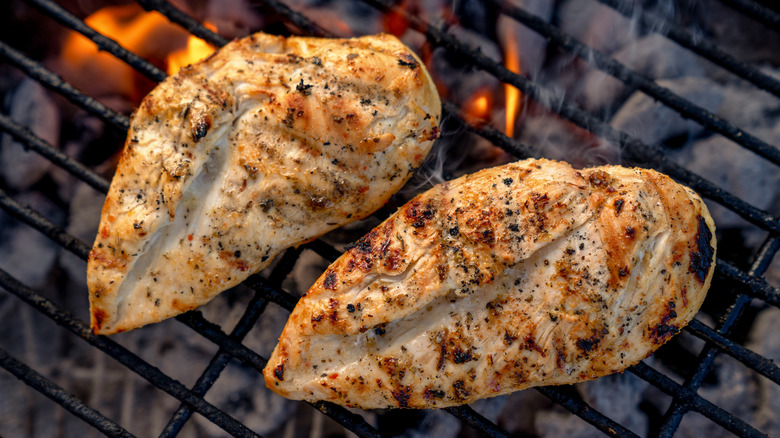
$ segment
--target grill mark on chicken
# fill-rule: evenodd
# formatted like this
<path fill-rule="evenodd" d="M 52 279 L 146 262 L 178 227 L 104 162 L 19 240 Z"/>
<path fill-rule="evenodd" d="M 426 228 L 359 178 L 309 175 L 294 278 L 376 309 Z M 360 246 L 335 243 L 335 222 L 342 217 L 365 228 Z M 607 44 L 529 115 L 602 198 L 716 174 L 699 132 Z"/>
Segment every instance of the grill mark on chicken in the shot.
<path fill-rule="evenodd" d="M 367 408 L 401 407 L 424 408 L 451 406 L 538 385 L 568 384 L 621 371 L 646 357 L 688 323 L 702 303 L 714 270 L 715 246 L 712 221 L 702 201 L 694 193 L 653 171 L 612 166 L 576 171 L 566 164 L 544 160 L 526 160 L 459 178 L 422 193 L 357 242 L 323 274 L 294 309 L 264 372 L 267 386 L 288 398 L 326 401 Z M 336 324 L 317 324 L 308 318 L 332 299 L 343 303 Z M 346 396 L 318 389 L 323 379 L 307 365 L 327 358 L 326 372 L 337 372 L 339 377 L 327 382 Z M 361 392 L 351 392 L 345 376 L 366 376 Z M 285 382 L 278 381 L 271 370 L 279 363 L 285 363 Z M 325 286 L 333 274 L 339 278 L 333 289 Z M 703 283 L 693 266 L 705 266 Z M 367 329 L 381 327 L 381 333 Z"/>
<path fill-rule="evenodd" d="M 677 312 L 675 310 L 676 306 L 674 301 L 669 301 L 666 305 L 665 310 L 659 322 L 650 329 L 650 336 L 652 341 L 657 344 L 662 344 L 679 332 L 680 327 L 676 324 L 669 324 L 669 322 L 674 320 L 677 316 Z"/>
<path fill-rule="evenodd" d="M 695 249 L 691 251 L 689 271 L 694 274 L 697 280 L 701 283 L 705 281 L 714 259 L 713 257 L 715 250 L 710 243 L 712 239 L 712 233 L 704 218 L 699 215 L 697 232 L 695 240 L 696 244 Z"/>
<path fill-rule="evenodd" d="M 364 218 L 385 203 L 421 164 L 437 132 L 441 104 L 425 67 L 395 37 L 384 35 L 345 40 L 269 36 L 257 34 L 230 43 L 207 59 L 166 79 L 146 97 L 133 117 L 124 150 L 102 212 L 100 230 L 90 255 L 87 271 L 93 332 L 107 334 L 128 330 L 195 308 L 269 264 L 285 248 L 305 242 L 345 223 Z M 398 65 L 397 60 L 409 57 L 419 63 L 418 68 Z M 344 63 L 347 52 L 356 55 Z"/>
<path fill-rule="evenodd" d="M 281 364 L 274 368 L 274 376 L 275 376 L 277 380 L 282 381 L 284 380 L 284 366 L 285 365 Z"/>

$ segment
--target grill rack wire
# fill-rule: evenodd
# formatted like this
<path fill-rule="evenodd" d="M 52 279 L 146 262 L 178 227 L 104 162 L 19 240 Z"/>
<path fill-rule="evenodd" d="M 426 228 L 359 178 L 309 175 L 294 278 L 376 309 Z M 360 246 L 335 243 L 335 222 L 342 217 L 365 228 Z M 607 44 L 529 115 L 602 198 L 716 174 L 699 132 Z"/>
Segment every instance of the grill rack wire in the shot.
<path fill-rule="evenodd" d="M 625 147 L 626 161 L 647 164 L 694 188 L 705 197 L 730 209 L 768 234 L 747 272 L 719 258 L 716 275 L 737 282 L 731 307 L 714 329 L 695 319 L 685 330 L 706 342 L 693 371 L 681 385 L 642 361 L 628 370 L 672 397 L 672 404 L 663 417 L 657 436 L 673 436 L 686 412 L 698 412 L 738 436 L 766 436 L 762 432 L 697 394 L 717 355 L 723 352 L 780 386 L 780 368 L 774 362 L 729 339 L 729 335 L 750 301 L 756 299 L 777 307 L 780 303 L 780 291 L 762 278 L 780 246 L 780 219 L 751 205 L 665 158 L 660 146 L 641 143 L 564 100 L 539 99 L 546 91 L 538 84 L 505 68 L 445 31 L 401 10 L 391 0 L 362 0 L 376 8 L 400 14 L 433 45 L 463 56 L 504 83 L 512 84 L 522 92 L 578 126 Z M 255 274 L 244 283 L 255 292 L 238 324 L 228 333 L 195 310 L 175 318 L 220 348 L 193 387 L 188 388 L 107 337 L 92 335 L 87 324 L 15 279 L 10 273 L 0 270 L 0 286 L 69 331 L 114 358 L 159 389 L 182 401 L 160 436 L 175 436 L 195 411 L 234 436 L 259 436 L 203 398 L 230 360 L 235 359 L 261 371 L 267 360 L 240 343 L 271 301 L 290 311 L 297 300 L 280 288 L 303 250 L 312 250 L 330 262 L 340 255 L 339 250 L 320 240 L 286 252 L 267 278 Z M 498 6 L 502 12 L 539 33 L 553 44 L 571 52 L 607 74 L 636 87 L 683 115 L 726 137 L 775 164 L 780 164 L 779 150 L 675 94 L 522 9 L 494 0 L 485 0 Z M 640 17 L 640 24 L 657 32 L 774 95 L 780 96 L 780 82 L 733 58 L 705 40 L 701 40 L 647 11 L 634 9 L 624 0 L 597 0 L 627 16 Z M 0 348 L 0 367 L 108 436 L 132 436 L 128 431 Z M 32 78 L 104 121 L 108 126 L 121 132 L 128 130 L 128 118 L 109 109 L 1 40 L 0 56 Z M 85 35 L 101 49 L 112 54 L 156 82 L 167 76 L 153 65 L 88 27 L 84 22 L 51 0 L 24 0 L 28 4 L 67 27 Z M 38 137 L 6 115 L 0 113 L 0 129 L 103 194 L 108 190 L 108 181 Z M 32 227 L 82 259 L 88 258 L 89 246 L 37 212 L 0 191 L 0 206 L 7 214 Z M 639 436 L 588 405 L 567 387 L 543 387 L 536 390 L 610 436 Z M 445 115 L 463 128 L 482 137 L 519 158 L 535 156 L 531 149 L 490 126 L 475 126 L 466 122 L 455 105 L 444 101 Z M 146 10 L 156 10 L 193 34 L 219 47 L 228 42 L 164 0 L 137 0 Z M 360 437 L 380 436 L 380 432 L 356 414 L 333 404 L 321 402 L 312 405 Z M 274 10 L 306 35 L 331 36 L 325 29 L 277 0 L 261 0 L 262 4 Z M 451 414 L 486 436 L 508 436 L 507 432 L 468 406 L 445 409 Z M 780 14 L 748 0 L 719 0 L 779 31 Z"/>

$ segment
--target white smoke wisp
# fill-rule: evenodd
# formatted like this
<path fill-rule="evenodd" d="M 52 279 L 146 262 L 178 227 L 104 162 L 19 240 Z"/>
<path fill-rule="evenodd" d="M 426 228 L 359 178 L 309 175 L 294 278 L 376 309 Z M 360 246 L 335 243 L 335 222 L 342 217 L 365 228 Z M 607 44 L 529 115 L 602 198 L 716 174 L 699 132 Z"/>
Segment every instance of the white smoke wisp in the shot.
<path fill-rule="evenodd" d="M 465 156 L 454 152 L 458 141 L 466 132 L 465 128 L 455 123 L 448 123 L 448 117 L 446 112 L 441 123 L 442 129 L 441 137 L 435 143 L 422 165 L 402 190 L 402 194 L 412 196 L 448 180 L 455 169 L 460 168 Z"/>

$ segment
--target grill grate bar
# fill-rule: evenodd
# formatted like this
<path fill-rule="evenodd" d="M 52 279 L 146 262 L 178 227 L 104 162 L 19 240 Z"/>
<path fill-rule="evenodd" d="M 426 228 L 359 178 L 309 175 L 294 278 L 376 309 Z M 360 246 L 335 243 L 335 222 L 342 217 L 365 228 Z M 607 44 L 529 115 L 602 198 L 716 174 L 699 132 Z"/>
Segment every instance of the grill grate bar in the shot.
<path fill-rule="evenodd" d="M 313 403 L 308 403 L 319 411 L 335 420 L 341 425 L 346 427 L 357 436 L 367 438 L 380 438 L 382 435 L 374 428 L 367 423 L 363 417 L 337 405 L 330 403 L 320 401 Z"/>
<path fill-rule="evenodd" d="M 95 189 L 104 193 L 108 191 L 109 183 L 103 178 L 82 164 L 53 147 L 45 141 L 39 138 L 28 129 L 20 125 L 4 114 L 0 114 L 0 129 L 4 130 L 18 141 L 22 142 L 28 147 L 83 181 Z"/>
<path fill-rule="evenodd" d="M 203 397 L 216 381 L 219 376 L 233 357 L 221 348 L 212 359 L 207 367 L 198 379 L 192 389 L 192 392 L 198 396 Z M 257 321 L 267 305 L 268 301 L 256 294 L 249 304 L 246 311 L 229 337 L 239 343 Z M 170 437 L 178 435 L 181 429 L 191 416 L 192 411 L 183 403 L 176 411 L 164 429 L 160 436 L 163 437 Z"/>
<path fill-rule="evenodd" d="M 663 17 L 646 10 L 636 9 L 620 0 L 596 0 L 610 7 L 630 19 L 639 18 L 638 22 L 642 29 L 660 33 L 684 47 L 739 76 L 760 88 L 780 97 L 780 81 L 741 61 L 723 51 L 713 44 L 693 34 L 687 30 L 669 23 Z"/>
<path fill-rule="evenodd" d="M 694 373 L 685 381 L 684 386 L 686 392 L 695 392 L 701 385 L 713 366 L 714 360 L 719 351 L 716 345 L 708 344 L 698 357 L 698 364 Z M 761 248 L 748 274 L 752 276 L 759 276 L 763 275 L 780 247 L 780 238 L 770 236 Z M 660 435 L 671 437 L 678 428 L 683 416 L 687 412 L 689 405 L 681 401 L 676 395 L 671 406 L 665 414 L 660 430 Z M 736 324 L 746 306 L 750 303 L 751 298 L 741 293 L 724 318 L 720 321 L 716 332 L 721 335 L 727 336 Z"/>
<path fill-rule="evenodd" d="M 331 245 L 321 240 L 316 240 L 302 246 L 302 247 L 310 249 L 319 255 L 326 260 L 332 263 L 343 254 Z"/>
<path fill-rule="evenodd" d="M 639 437 L 635 433 L 618 424 L 591 407 L 581 399 L 573 388 L 558 388 L 549 386 L 536 388 L 541 393 L 600 430 L 610 436 L 621 437 Z"/>
<path fill-rule="evenodd" d="M 0 268 L 0 286 L 19 298 L 38 311 L 124 365 L 156 387 L 176 398 L 192 406 L 199 413 L 232 435 L 241 436 L 260 437 L 241 423 L 188 390 L 184 385 L 168 376 L 119 344 L 103 336 L 94 335 L 87 324 L 78 319 L 66 310 L 59 307 L 49 300 L 39 295 Z"/>
<path fill-rule="evenodd" d="M 662 373 L 649 366 L 642 361 L 628 369 L 634 374 L 653 385 L 668 395 L 685 400 L 686 405 L 716 423 L 738 436 L 757 437 L 766 437 L 767 435 L 762 433 L 732 414 L 724 410 L 700 396 L 696 393 L 677 383 Z M 663 436 L 663 432 L 659 435 Z"/>
<path fill-rule="evenodd" d="M 476 430 L 482 432 L 485 436 L 493 438 L 509 437 L 509 434 L 505 431 L 467 405 L 445 408 L 445 410 L 471 427 Z"/>
<path fill-rule="evenodd" d="M 178 24 L 190 33 L 218 47 L 222 47 L 229 42 L 229 40 L 207 28 L 187 14 L 172 5 L 166 1 L 162 0 L 136 0 L 142 7 L 148 11 L 154 10 L 161 13 L 172 22 Z"/>
<path fill-rule="evenodd" d="M 290 8 L 283 3 L 277 0 L 260 0 L 260 2 L 266 6 L 271 8 L 279 14 L 283 16 L 300 29 L 305 34 L 318 37 L 335 37 L 335 35 L 318 25 L 307 17 Z"/>
<path fill-rule="evenodd" d="M 557 45 L 575 54 L 585 61 L 629 86 L 633 86 L 678 112 L 682 116 L 693 120 L 710 130 L 718 133 L 776 164 L 780 164 L 780 149 L 739 128 L 728 121 L 659 85 L 652 79 L 636 72 L 602 52 L 592 48 L 570 35 L 565 33 L 555 26 L 534 15 L 516 6 L 495 0 L 488 0 L 504 13 L 527 26 Z"/>
<path fill-rule="evenodd" d="M 36 211 L 16 201 L 0 189 L 0 207 L 11 216 L 31 226 L 58 244 L 79 257 L 86 259 L 89 253 L 90 249 L 83 241 L 69 234 L 62 228 L 54 224 L 45 217 Z"/>
<path fill-rule="evenodd" d="M 467 122 L 455 104 L 447 101 L 442 101 L 443 111 L 445 118 L 455 122 L 458 126 L 481 136 L 507 152 L 518 158 L 529 158 L 531 157 L 540 158 L 539 154 L 532 151 L 531 148 L 515 139 L 509 137 L 504 133 L 490 125 L 476 126 Z"/>
<path fill-rule="evenodd" d="M 17 51 L 0 40 L 0 55 L 34 79 L 51 90 L 60 94 L 71 102 L 93 114 L 117 129 L 124 132 L 129 128 L 129 118 L 106 107 L 101 103 L 93 98 L 85 95 L 79 90 L 48 69 Z"/>
<path fill-rule="evenodd" d="M 230 334 L 230 338 L 237 342 L 241 342 L 258 320 L 269 301 L 256 292 L 238 323 Z M 220 348 L 218 352 L 212 359 L 193 387 L 192 392 L 202 397 L 213 385 L 232 357 Z M 271 273 L 271 282 L 275 285 L 280 286 L 283 280 L 293 268 L 301 251 L 300 249 L 289 249 L 284 254 Z M 161 438 L 176 436 L 191 416 L 192 412 L 186 405 L 182 404 L 173 415 L 161 434 Z"/>
<path fill-rule="evenodd" d="M 779 13 L 760 4 L 752 1 L 744 0 L 719 0 L 723 3 L 726 4 L 739 11 L 766 25 L 769 28 L 777 32 L 780 31 L 780 13 Z"/>
<path fill-rule="evenodd" d="M 698 337 L 717 346 L 721 351 L 725 352 L 750 368 L 780 385 L 780 368 L 773 361 L 762 356 L 741 345 L 737 344 L 694 318 L 689 324 L 686 329 Z"/>
<path fill-rule="evenodd" d="M 0 366 L 8 371 L 18 379 L 60 405 L 77 417 L 81 419 L 108 436 L 130 438 L 134 436 L 123 428 L 64 389 L 40 374 L 2 349 L 0 349 Z"/>
<path fill-rule="evenodd" d="M 770 285 L 763 279 L 757 276 L 753 276 L 744 272 L 730 263 L 717 258 L 716 267 L 716 272 L 721 276 L 735 280 L 741 283 L 749 290 L 741 292 L 762 300 L 777 307 L 780 307 L 780 290 Z"/>
<path fill-rule="evenodd" d="M 167 76 L 164 72 L 134 53 L 129 51 L 113 40 L 96 31 L 90 27 L 83 21 L 66 10 L 56 3 L 50 0 L 23 0 L 40 11 L 63 25 L 75 30 L 91 40 L 96 44 L 99 50 L 108 52 L 125 62 L 150 79 L 159 82 L 165 79 Z"/>
<path fill-rule="evenodd" d="M 204 27 L 202 24 L 171 4 L 164 0 L 135 0 L 147 10 L 154 10 L 161 13 L 174 23 L 178 24 L 196 36 L 218 47 L 225 46 L 229 41 L 218 34 Z M 290 22 L 300 29 L 305 34 L 320 37 L 334 37 L 334 35 L 277 0 L 261 0 L 262 3 L 270 7 L 280 14 L 288 18 Z"/>
<path fill-rule="evenodd" d="M 233 357 L 221 350 L 212 358 L 208 365 L 191 390 L 196 396 L 203 397 L 216 381 L 220 374 L 228 364 Z M 178 435 L 185 424 L 191 418 L 192 412 L 185 404 L 181 404 L 175 412 L 161 433 L 159 437 L 174 437 Z"/>
<path fill-rule="evenodd" d="M 478 49 L 463 43 L 444 31 L 392 5 L 389 0 L 362 0 L 382 10 L 402 15 L 412 28 L 424 34 L 433 45 L 442 47 L 468 59 L 476 66 L 491 74 L 501 81 L 514 86 L 533 99 L 579 126 L 617 145 L 624 146 L 629 159 L 641 163 L 651 163 L 656 168 L 691 187 L 704 196 L 725 206 L 752 223 L 776 234 L 780 234 L 780 219 L 749 204 L 698 175 L 669 160 L 666 153 L 660 147 L 647 144 L 611 127 L 606 123 L 594 117 L 528 79 L 512 72 L 501 64 L 487 57 Z"/>
<path fill-rule="evenodd" d="M 218 345 L 226 352 L 235 358 L 261 372 L 267 363 L 267 359 L 250 349 L 246 348 L 223 331 L 220 326 L 205 319 L 200 311 L 194 310 L 174 317 L 186 325 L 205 338 Z"/>
<path fill-rule="evenodd" d="M 233 340 L 217 325 L 205 319 L 199 311 L 191 311 L 175 317 L 180 321 L 224 350 L 237 359 L 254 368 L 261 373 L 266 364 L 267 360 L 248 348 Z M 325 402 L 315 402 L 310 404 L 333 419 L 346 427 L 359 436 L 364 437 L 376 437 L 380 434 L 365 421 L 362 417 L 334 404 Z"/>
<path fill-rule="evenodd" d="M 254 274 L 247 279 L 244 283 L 258 293 L 260 293 L 267 299 L 273 302 L 288 311 L 292 311 L 297 303 L 298 299 L 292 295 L 278 288 L 272 286 L 268 280 L 258 274 Z"/>

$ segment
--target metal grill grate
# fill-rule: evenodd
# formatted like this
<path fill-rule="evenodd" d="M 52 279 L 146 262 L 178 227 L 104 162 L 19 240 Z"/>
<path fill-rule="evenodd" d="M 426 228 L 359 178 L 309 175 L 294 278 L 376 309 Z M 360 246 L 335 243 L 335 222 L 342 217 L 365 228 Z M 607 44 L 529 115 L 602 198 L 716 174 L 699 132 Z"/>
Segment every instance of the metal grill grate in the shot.
<path fill-rule="evenodd" d="M 780 246 L 780 219 L 757 208 L 666 158 L 661 146 L 642 143 L 562 98 L 558 98 L 538 84 L 513 72 L 447 32 L 399 9 L 390 0 L 363 0 L 379 9 L 402 15 L 414 29 L 424 34 L 430 43 L 465 58 L 476 67 L 515 87 L 576 125 L 625 148 L 625 160 L 657 168 L 732 211 L 767 233 L 768 237 L 755 255 L 747 273 L 725 260 L 718 260 L 717 277 L 737 283 L 729 310 L 714 329 L 695 319 L 685 330 L 708 343 L 696 359 L 695 369 L 682 384 L 643 362 L 628 370 L 673 398 L 657 430 L 657 436 L 671 436 L 677 430 L 684 415 L 692 411 L 702 414 L 724 429 L 741 436 L 764 436 L 759 430 L 697 394 L 717 355 L 723 352 L 780 386 L 780 368 L 772 361 L 728 338 L 751 300 L 756 299 L 773 306 L 780 304 L 780 291 L 766 282 L 764 275 Z M 340 252 L 320 239 L 298 249 L 288 250 L 267 278 L 256 274 L 244 283 L 254 291 L 254 296 L 230 334 L 195 311 L 179 316 L 177 320 L 220 347 L 193 387 L 189 389 L 111 339 L 91 334 L 88 326 L 65 309 L 15 279 L 13 274 L 0 270 L 0 286 L 63 327 L 118 361 L 156 387 L 182 402 L 160 436 L 176 436 L 195 411 L 234 436 L 257 436 L 253 431 L 203 398 L 231 360 L 236 359 L 260 372 L 267 360 L 241 343 L 244 337 L 262 316 L 268 303 L 273 302 L 290 311 L 297 300 L 280 288 L 283 279 L 292 271 L 302 251 L 310 250 L 333 262 Z M 578 56 L 608 74 L 639 89 L 686 117 L 750 150 L 774 164 L 780 164 L 780 150 L 727 121 L 690 102 L 525 11 L 496 0 L 488 0 L 507 15 L 538 32 L 554 44 Z M 669 23 L 659 27 L 659 19 L 650 12 L 632 9 L 622 0 L 598 0 L 627 15 L 638 17 L 643 27 L 655 22 L 654 28 L 676 42 L 771 93 L 780 96 L 780 82 Z M 113 436 L 131 436 L 129 432 L 0 348 L 0 365 L 29 386 L 43 394 L 105 434 Z M 128 118 L 111 110 L 0 40 L 0 56 L 36 80 L 121 132 L 128 130 Z M 156 82 L 166 77 L 153 65 L 100 34 L 50 0 L 26 0 L 30 5 L 67 27 L 84 34 L 99 46 Z M 108 182 L 88 167 L 57 150 L 6 115 L 0 114 L 0 129 L 103 194 L 108 190 Z M 89 246 L 35 211 L 0 191 L 0 205 L 7 214 L 34 228 L 83 260 L 88 256 Z M 631 431 L 594 409 L 566 387 L 539 387 L 541 393 L 610 436 L 636 436 L 638 431 Z M 489 126 L 473 126 L 466 121 L 453 103 L 443 103 L 448 119 L 519 158 L 533 156 L 533 149 Z M 173 22 L 219 47 L 227 41 L 162 0 L 138 0 L 145 9 L 159 11 Z M 313 406 L 359 436 L 377 436 L 381 433 L 360 416 L 336 405 L 320 402 Z M 332 36 L 320 26 L 276 0 L 262 2 L 307 35 Z M 506 432 L 468 406 L 446 410 L 469 426 L 488 436 L 508 436 Z M 745 0 L 721 0 L 778 29 L 778 14 Z"/>

